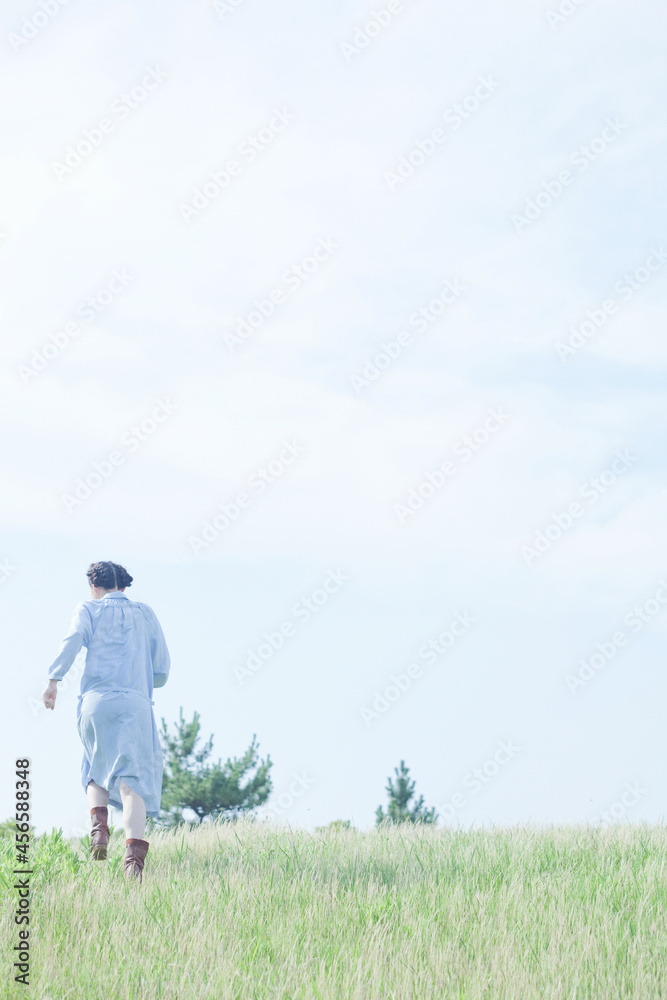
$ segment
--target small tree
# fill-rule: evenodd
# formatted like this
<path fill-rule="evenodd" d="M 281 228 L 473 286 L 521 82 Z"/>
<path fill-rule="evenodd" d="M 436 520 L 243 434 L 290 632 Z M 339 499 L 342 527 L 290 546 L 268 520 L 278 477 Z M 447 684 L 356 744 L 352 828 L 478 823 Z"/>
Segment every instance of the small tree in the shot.
<path fill-rule="evenodd" d="M 182 810 L 186 808 L 193 810 L 201 823 L 206 818 L 226 814 L 233 816 L 242 815 L 264 803 L 272 792 L 272 783 L 269 773 L 272 763 L 269 756 L 258 762 L 257 745 L 254 734 L 251 744 L 241 758 L 228 759 L 225 764 L 207 762 L 212 752 L 213 735 L 201 748 L 197 748 L 200 728 L 199 713 L 195 712 L 191 722 L 185 722 L 182 707 L 175 734 L 171 735 L 163 718 L 160 736 L 165 759 L 161 804 L 161 820 L 168 825 L 183 821 Z"/>
<path fill-rule="evenodd" d="M 404 822 L 434 824 L 437 818 L 435 808 L 425 810 L 423 795 L 418 798 L 411 808 L 407 805 L 414 796 L 415 780 L 409 779 L 409 770 L 402 759 L 399 768 L 394 768 L 396 782 L 389 778 L 386 788 L 389 797 L 388 812 L 384 813 L 382 806 L 378 806 L 376 813 L 376 822 L 378 826 L 383 822 L 403 823 Z"/>
<path fill-rule="evenodd" d="M 337 833 L 342 830 L 355 830 L 350 820 L 342 820 L 338 819 L 333 821 L 332 821 L 325 825 L 315 827 L 315 832 L 320 834 Z"/>
<path fill-rule="evenodd" d="M 21 832 L 17 830 L 17 822 L 13 817 L 0 823 L 0 837 L 9 837 L 14 839 L 16 834 Z M 32 824 L 28 830 L 31 841 L 35 835 L 34 831 L 35 827 Z"/>

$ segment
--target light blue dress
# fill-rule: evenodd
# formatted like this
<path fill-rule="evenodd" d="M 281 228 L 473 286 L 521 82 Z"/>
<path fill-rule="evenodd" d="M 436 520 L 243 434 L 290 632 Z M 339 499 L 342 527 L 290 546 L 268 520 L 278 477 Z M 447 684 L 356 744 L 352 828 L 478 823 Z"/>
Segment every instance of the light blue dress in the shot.
<path fill-rule="evenodd" d="M 70 629 L 48 673 L 49 678 L 63 679 L 83 645 L 87 650 L 77 709 L 77 726 L 84 748 L 81 775 L 84 790 L 91 780 L 108 790 L 110 805 L 122 809 L 119 787 L 121 778 L 144 799 L 148 815 L 157 818 L 160 808 L 163 768 L 163 757 L 152 705 L 153 688 L 164 686 L 169 675 L 170 659 L 163 633 L 155 614 L 147 604 L 132 601 L 118 590 L 99 600 L 84 601 L 75 607 Z"/>

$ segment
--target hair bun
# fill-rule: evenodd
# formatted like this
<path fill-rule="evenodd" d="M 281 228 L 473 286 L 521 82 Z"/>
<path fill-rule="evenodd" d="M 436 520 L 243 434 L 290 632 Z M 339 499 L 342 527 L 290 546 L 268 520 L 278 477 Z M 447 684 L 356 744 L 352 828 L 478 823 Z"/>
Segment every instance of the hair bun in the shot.
<path fill-rule="evenodd" d="M 90 584 L 95 587 L 108 590 L 124 589 L 126 587 L 131 585 L 133 578 L 123 566 L 110 561 L 102 561 L 91 564 L 86 574 Z"/>

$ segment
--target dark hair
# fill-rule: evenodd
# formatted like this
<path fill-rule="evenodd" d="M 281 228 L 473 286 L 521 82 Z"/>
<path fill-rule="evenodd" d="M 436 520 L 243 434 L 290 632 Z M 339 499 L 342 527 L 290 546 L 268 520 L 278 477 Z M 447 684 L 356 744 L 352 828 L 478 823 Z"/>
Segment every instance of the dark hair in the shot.
<path fill-rule="evenodd" d="M 92 563 L 87 571 L 86 575 L 91 585 L 108 590 L 121 589 L 131 585 L 133 578 L 123 567 L 110 561 L 103 561 L 101 562 Z"/>

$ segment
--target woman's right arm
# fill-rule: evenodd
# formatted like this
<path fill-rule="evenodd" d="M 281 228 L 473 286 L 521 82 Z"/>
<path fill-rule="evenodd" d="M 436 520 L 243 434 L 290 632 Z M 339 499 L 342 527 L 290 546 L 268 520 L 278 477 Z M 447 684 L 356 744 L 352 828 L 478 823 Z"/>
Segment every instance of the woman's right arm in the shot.
<path fill-rule="evenodd" d="M 165 638 L 162 629 L 155 613 L 148 606 L 143 606 L 146 617 L 149 624 L 149 644 L 153 675 L 153 687 L 158 688 L 165 685 L 169 675 L 171 662 Z"/>

